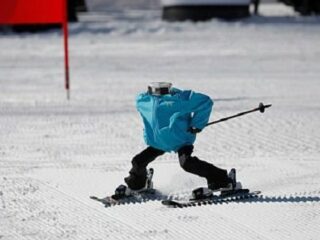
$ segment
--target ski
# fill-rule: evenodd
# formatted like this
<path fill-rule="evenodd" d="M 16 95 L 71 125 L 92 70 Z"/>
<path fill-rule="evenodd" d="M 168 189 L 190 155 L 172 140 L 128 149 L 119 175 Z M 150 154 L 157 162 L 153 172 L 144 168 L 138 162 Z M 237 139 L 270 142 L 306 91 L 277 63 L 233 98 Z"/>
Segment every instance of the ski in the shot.
<path fill-rule="evenodd" d="M 163 195 L 158 191 L 153 188 L 153 186 L 152 179 L 154 171 L 151 167 L 148 171 L 147 177 L 146 186 L 143 190 L 137 191 L 127 191 L 128 187 L 124 185 L 120 185 L 115 191 L 115 194 L 101 198 L 100 198 L 96 196 L 90 196 L 90 199 L 100 202 L 106 207 L 109 207 L 119 205 L 128 204 L 139 203 L 143 203 L 149 201 L 162 200 L 166 198 L 167 197 Z"/>
<path fill-rule="evenodd" d="M 102 203 L 105 207 L 109 207 L 118 205 L 131 204 L 138 203 L 142 203 L 150 201 L 161 200 L 165 198 L 162 194 L 154 189 L 148 189 L 148 190 L 119 198 L 115 197 L 114 195 L 101 198 L 94 196 L 90 196 L 91 199 Z"/>
<path fill-rule="evenodd" d="M 204 198 L 196 199 L 190 199 L 186 201 L 183 201 L 171 199 L 167 199 L 162 201 L 162 204 L 169 207 L 178 208 L 192 207 L 196 206 L 209 205 L 213 205 L 226 203 L 242 201 L 257 198 L 261 191 L 254 191 L 252 192 L 248 189 L 238 189 L 240 190 L 235 190 L 231 191 L 223 192 L 222 191 L 220 195 L 215 195 L 213 194 Z"/>

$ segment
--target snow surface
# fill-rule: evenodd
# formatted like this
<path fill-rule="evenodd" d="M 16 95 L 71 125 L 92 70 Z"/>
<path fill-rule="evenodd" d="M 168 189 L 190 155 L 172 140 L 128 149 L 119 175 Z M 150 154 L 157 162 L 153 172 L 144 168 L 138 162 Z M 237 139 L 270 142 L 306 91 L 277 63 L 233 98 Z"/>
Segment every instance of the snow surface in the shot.
<path fill-rule="evenodd" d="M 290 9 L 278 4 L 261 6 L 262 15 L 237 22 L 214 21 L 203 23 L 161 23 L 158 11 L 130 11 L 82 15 L 82 22 L 70 25 L 71 88 L 71 100 L 67 101 L 63 86 L 63 54 L 60 31 L 38 34 L 0 34 L 0 41 L 0 236 L 0 240 L 25 239 L 234 239 L 280 239 L 317 240 L 320 233 L 320 121 L 320 86 L 319 82 L 320 38 L 319 18 L 297 17 Z M 199 135 L 195 147 L 195 155 L 223 168 L 237 167 L 239 180 L 252 190 L 261 190 L 264 196 L 254 201 L 178 209 L 166 208 L 158 201 L 104 208 L 101 204 L 90 199 L 90 195 L 104 196 L 112 192 L 128 173 L 132 157 L 145 147 L 142 136 L 142 124 L 134 106 L 135 96 L 151 81 L 172 81 L 175 86 L 207 93 L 216 101 L 211 121 L 256 107 L 261 102 L 274 104 L 263 114 L 257 113 L 209 127 Z M 203 179 L 184 172 L 179 166 L 176 154 L 165 154 L 150 165 L 155 169 L 154 183 L 156 188 L 166 194 L 182 195 L 193 188 L 206 184 Z"/>

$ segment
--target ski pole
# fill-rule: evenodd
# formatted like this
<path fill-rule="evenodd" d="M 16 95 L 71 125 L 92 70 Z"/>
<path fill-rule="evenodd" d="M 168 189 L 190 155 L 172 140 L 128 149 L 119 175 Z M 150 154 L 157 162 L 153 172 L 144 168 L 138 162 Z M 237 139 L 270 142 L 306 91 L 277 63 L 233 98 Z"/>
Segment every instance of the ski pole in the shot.
<path fill-rule="evenodd" d="M 235 115 L 234 115 L 224 118 L 208 123 L 206 126 L 212 125 L 220 122 L 226 121 L 230 119 L 242 116 L 246 114 L 254 112 L 259 111 L 262 113 L 264 113 L 265 109 L 270 107 L 273 105 L 269 104 L 265 105 L 262 103 L 260 103 L 258 107 L 254 109 L 247 111 L 239 113 Z"/>

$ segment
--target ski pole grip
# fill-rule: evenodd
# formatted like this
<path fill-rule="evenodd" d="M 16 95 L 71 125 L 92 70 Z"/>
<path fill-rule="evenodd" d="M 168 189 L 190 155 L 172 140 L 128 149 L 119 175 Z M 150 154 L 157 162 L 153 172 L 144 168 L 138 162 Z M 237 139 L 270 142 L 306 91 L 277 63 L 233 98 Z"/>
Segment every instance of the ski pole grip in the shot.
<path fill-rule="evenodd" d="M 265 105 L 261 102 L 262 103 L 260 103 L 258 108 L 261 113 L 264 113 L 266 108 L 268 108 L 272 106 L 271 104 Z"/>

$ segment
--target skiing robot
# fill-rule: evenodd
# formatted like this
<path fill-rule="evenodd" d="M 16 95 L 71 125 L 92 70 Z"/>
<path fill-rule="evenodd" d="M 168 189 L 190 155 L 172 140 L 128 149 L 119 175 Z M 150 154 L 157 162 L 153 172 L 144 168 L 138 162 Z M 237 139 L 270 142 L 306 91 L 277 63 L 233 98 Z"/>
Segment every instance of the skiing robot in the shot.
<path fill-rule="evenodd" d="M 212 99 L 204 94 L 195 92 L 191 90 L 181 90 L 172 86 L 170 82 L 153 82 L 148 85 L 148 90 L 138 95 L 136 102 L 136 107 L 142 118 L 144 125 L 144 139 L 147 146 L 144 150 L 132 158 L 132 166 L 128 175 L 124 180 L 127 186 L 121 185 L 116 191 L 116 195 L 121 196 L 129 195 L 135 192 L 141 192 L 153 186 L 152 185 L 147 168 L 148 164 L 167 152 L 173 152 L 177 153 L 180 165 L 186 172 L 197 175 L 206 179 L 208 188 L 212 191 L 226 191 L 241 187 L 241 183 L 236 184 L 235 169 L 231 169 L 230 172 L 198 158 L 192 155 L 197 134 L 201 132 L 208 122 L 212 111 L 213 103 Z"/>

